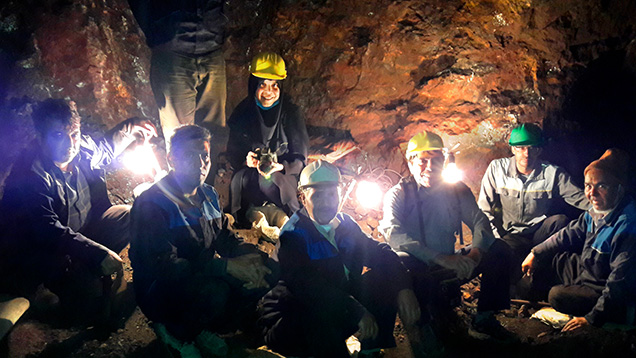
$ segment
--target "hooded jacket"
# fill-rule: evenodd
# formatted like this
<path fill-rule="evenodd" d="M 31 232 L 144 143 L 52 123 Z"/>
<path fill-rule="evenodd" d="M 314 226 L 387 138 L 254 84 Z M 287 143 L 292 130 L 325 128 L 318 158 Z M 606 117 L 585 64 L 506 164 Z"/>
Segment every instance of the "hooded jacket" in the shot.
<path fill-rule="evenodd" d="M 248 86 L 248 95 L 234 110 L 228 121 L 228 125 L 230 129 L 227 151 L 229 156 L 230 163 L 236 171 L 243 166 L 248 152 L 261 148 L 268 148 L 275 152 L 283 143 L 287 143 L 287 151 L 283 154 L 278 156 L 278 161 L 283 164 L 286 160 L 290 164 L 296 160 L 305 162 L 307 155 L 309 141 L 304 117 L 299 108 L 292 102 L 290 97 L 284 94 L 281 83 L 281 94 L 278 103 L 266 110 L 261 109 L 256 103 L 255 93 L 260 79 L 250 75 Z"/>

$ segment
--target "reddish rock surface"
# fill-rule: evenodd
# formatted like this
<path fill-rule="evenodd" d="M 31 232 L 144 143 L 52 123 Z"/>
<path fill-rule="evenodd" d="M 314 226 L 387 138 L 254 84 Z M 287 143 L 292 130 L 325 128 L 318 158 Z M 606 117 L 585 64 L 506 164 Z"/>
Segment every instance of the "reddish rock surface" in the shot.
<path fill-rule="evenodd" d="M 540 122 L 549 117 L 557 132 L 577 131 L 578 125 L 562 118 L 560 112 L 571 87 L 586 66 L 608 52 L 623 51 L 626 65 L 636 68 L 633 49 L 628 52 L 628 45 L 635 33 L 636 4 L 629 0 L 603 1 L 457 0 L 453 1 L 317 0 L 267 2 L 248 0 L 229 2 L 226 8 L 229 34 L 225 49 L 228 77 L 228 112 L 246 95 L 247 63 L 254 54 L 264 50 L 280 52 L 287 61 L 290 76 L 283 86 L 304 110 L 311 125 L 347 130 L 378 166 L 403 170 L 397 146 L 425 127 L 440 132 L 450 145 L 460 142 L 458 162 L 468 169 L 467 182 L 474 189 L 489 159 L 508 154 L 500 143 L 517 122 Z M 69 97 L 77 101 L 89 132 L 109 128 L 127 117 L 142 116 L 156 119 L 156 111 L 148 80 L 149 51 L 125 0 L 76 0 L 23 3 L 11 2 L 1 6 L 3 46 L 1 59 L 6 65 L 2 95 L 6 101 L 27 96 L 27 102 L 50 96 Z M 13 118 L 2 118 L 5 126 Z"/>
<path fill-rule="evenodd" d="M 305 112 L 309 125 L 349 132 L 362 150 L 343 159 L 342 167 L 364 176 L 374 176 L 377 168 L 406 173 L 399 146 L 415 133 L 428 128 L 440 133 L 449 147 L 459 144 L 458 165 L 466 171 L 466 182 L 475 191 L 489 160 L 509 154 L 505 141 L 512 126 L 520 122 L 542 122 L 553 141 L 546 156 L 567 168 L 578 178 L 585 164 L 601 154 L 598 149 L 621 144 L 636 157 L 636 147 L 628 120 L 636 116 L 636 3 L 631 0 L 429 0 L 248 0 L 227 2 L 228 37 L 225 49 L 228 83 L 228 114 L 246 95 L 249 59 L 259 51 L 276 51 L 285 57 L 290 75 L 283 85 Z M 29 115 L 32 102 L 50 97 L 69 97 L 77 102 L 87 133 L 97 134 L 132 116 L 152 118 L 157 124 L 157 111 L 148 80 L 150 52 L 125 0 L 37 0 L 0 3 L 0 188 L 18 151 L 34 137 Z M 513 352 L 525 356 L 560 356 L 615 352 L 634 355 L 634 336 L 593 331 L 567 335 L 551 332 L 540 337 L 510 313 L 511 330 L 526 338 Z M 90 341 L 68 356 L 153 356 L 158 348 L 143 316 L 137 312 L 124 328 L 105 341 Z M 65 339 L 77 332 L 59 332 L 30 321 L 13 338 L 31 342 L 29 354 L 43 351 L 45 344 Z M 130 202 L 130 189 L 140 180 L 121 170 L 112 176 L 110 187 L 117 202 Z M 359 209 L 350 203 L 345 208 L 377 239 L 378 211 Z M 465 349 L 483 350 L 487 347 L 474 342 Z M 227 186 L 228 176 L 217 180 Z"/>
<path fill-rule="evenodd" d="M 311 124 L 350 130 L 354 138 L 365 150 L 382 159 L 378 164 L 400 168 L 399 164 L 392 161 L 400 143 L 424 128 L 442 132 L 449 143 L 461 142 L 459 163 L 480 158 L 472 167 L 479 175 L 469 175 L 469 184 L 474 187 L 489 158 L 506 154 L 502 150 L 489 154 L 517 122 L 541 122 L 546 116 L 559 111 L 566 92 L 574 79 L 571 72 L 597 58 L 602 52 L 625 47 L 634 36 L 633 30 L 636 7 L 633 2 L 571 1 L 558 2 L 536 1 L 343 1 L 297 1 L 281 7 L 268 25 L 259 32 L 248 51 L 235 49 L 232 45 L 245 43 L 231 40 L 228 53 L 231 63 L 228 69 L 230 88 L 245 88 L 245 67 L 232 68 L 248 62 L 251 55 L 262 50 L 280 51 L 288 62 L 290 75 L 285 87 L 304 109 Z M 230 104 L 238 101 L 242 94 L 230 93 Z"/>

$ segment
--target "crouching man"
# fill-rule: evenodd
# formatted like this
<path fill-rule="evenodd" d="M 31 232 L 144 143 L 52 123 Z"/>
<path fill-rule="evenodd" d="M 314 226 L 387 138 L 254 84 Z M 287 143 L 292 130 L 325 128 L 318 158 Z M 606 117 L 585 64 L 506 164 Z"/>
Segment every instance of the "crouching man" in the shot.
<path fill-rule="evenodd" d="M 265 266 L 267 256 L 254 246 L 243 242 L 228 229 L 228 221 L 220 206 L 216 189 L 204 183 L 210 169 L 210 132 L 196 125 L 187 125 L 176 129 L 171 140 L 169 163 L 173 169 L 168 175 L 139 196 L 132 208 L 133 239 L 131 243 L 130 254 L 138 303 L 144 314 L 156 323 L 156 333 L 168 346 L 179 351 L 181 356 L 220 355 L 227 353 L 227 346 L 215 333 L 230 332 L 256 320 L 256 304 L 269 288 L 271 269 Z M 276 283 L 275 278 L 271 277 L 271 284 Z"/>
<path fill-rule="evenodd" d="M 0 281 L 8 279 L 7 289 L 30 297 L 35 307 L 51 312 L 60 304 L 72 314 L 67 318 L 86 320 L 101 318 L 100 306 L 105 307 L 98 301 L 108 301 L 107 294 L 111 274 L 122 270 L 122 261 L 118 254 L 130 241 L 129 226 L 129 205 L 110 205 L 103 169 L 139 136 L 156 136 L 155 128 L 148 121 L 133 119 L 124 121 L 98 141 L 81 134 L 80 118 L 74 102 L 61 99 L 47 99 L 36 105 L 31 116 L 38 136 L 37 140 L 25 150 L 17 160 L 7 181 L 0 209 L 0 260 L 8 272 L 0 276 Z"/>
<path fill-rule="evenodd" d="M 260 319 L 265 328 L 265 341 L 270 348 L 284 355 L 324 357 L 350 357 L 344 340 L 355 334 L 361 342 L 362 351 L 359 356 L 372 356 L 379 353 L 380 349 L 394 347 L 393 331 L 397 310 L 405 324 L 411 324 L 419 319 L 419 308 L 406 271 L 398 257 L 388 245 L 376 241 L 364 234 L 352 218 L 340 212 L 340 173 L 336 167 L 324 161 L 316 161 L 304 168 L 300 175 L 299 190 L 303 208 L 295 213 L 281 230 L 279 256 L 281 268 L 281 280 L 276 287 L 265 296 L 263 314 Z"/>
<path fill-rule="evenodd" d="M 532 287 L 539 298 L 549 291 L 548 300 L 555 310 L 575 316 L 564 326 L 563 331 L 570 331 L 589 324 L 600 326 L 607 322 L 624 323 L 633 324 L 636 301 L 636 204 L 633 198 L 626 194 L 626 186 L 628 179 L 628 154 L 618 149 L 608 149 L 599 160 L 594 161 L 585 169 L 584 190 L 593 207 L 545 242 L 534 247 L 522 264 L 522 270 L 531 277 Z"/>
<path fill-rule="evenodd" d="M 444 147 L 441 137 L 435 133 L 424 131 L 414 136 L 408 143 L 406 154 L 409 169 L 412 176 L 403 180 L 390 190 L 385 197 L 384 216 L 380 224 L 380 228 L 391 245 L 398 253 L 413 277 L 415 290 L 422 309 L 429 305 L 433 295 L 437 290 L 434 285 L 441 279 L 447 281 L 455 277 L 462 283 L 482 273 L 481 289 L 476 316 L 470 331 L 477 339 L 505 333 L 494 316 L 495 311 L 509 308 L 510 249 L 503 241 L 494 239 L 487 217 L 478 207 L 474 197 L 469 188 L 463 183 L 446 183 L 441 179 L 445 159 L 443 151 Z M 473 236 L 472 247 L 459 252 L 455 251 L 456 234 L 462 229 L 462 222 L 472 230 Z M 425 316 L 423 324 L 429 318 Z"/>

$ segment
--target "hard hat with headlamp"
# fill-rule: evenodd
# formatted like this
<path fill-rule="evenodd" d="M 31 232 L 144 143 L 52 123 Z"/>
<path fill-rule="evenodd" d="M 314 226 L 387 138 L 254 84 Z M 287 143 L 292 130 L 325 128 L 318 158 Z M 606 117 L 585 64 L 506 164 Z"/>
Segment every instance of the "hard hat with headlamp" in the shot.
<path fill-rule="evenodd" d="M 535 124 L 531 123 L 524 123 L 517 127 L 512 130 L 509 141 L 509 146 L 533 146 L 537 147 L 543 145 L 543 138 L 541 128 Z"/>
<path fill-rule="evenodd" d="M 284 60 L 279 54 L 267 52 L 265 53 L 260 53 L 253 58 L 249 67 L 249 70 L 252 75 L 259 78 L 274 80 L 282 80 L 286 78 L 287 74 Z"/>
<path fill-rule="evenodd" d="M 406 152 L 406 156 L 407 158 L 414 154 L 425 151 L 442 150 L 444 149 L 444 145 L 441 137 L 435 133 L 427 131 L 424 131 L 417 134 L 410 139 L 407 145 Z"/>
<path fill-rule="evenodd" d="M 340 172 L 337 167 L 330 163 L 322 160 L 318 160 L 311 163 L 303 169 L 300 175 L 298 186 L 301 188 L 323 185 L 336 185 L 340 184 L 341 178 Z"/>

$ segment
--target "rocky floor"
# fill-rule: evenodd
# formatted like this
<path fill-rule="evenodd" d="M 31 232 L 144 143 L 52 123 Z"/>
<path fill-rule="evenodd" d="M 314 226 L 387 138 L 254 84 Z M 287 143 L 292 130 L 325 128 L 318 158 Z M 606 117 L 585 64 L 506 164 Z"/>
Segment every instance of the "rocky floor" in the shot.
<path fill-rule="evenodd" d="M 434 349 L 430 348 L 429 342 L 422 342 L 419 330 L 405 329 L 398 320 L 395 329 L 397 347 L 385 351 L 385 358 L 456 357 L 479 357 L 483 356 L 498 357 L 597 357 L 614 356 L 621 357 L 636 356 L 636 330 L 632 327 L 595 328 L 591 327 L 568 333 L 562 333 L 530 317 L 537 308 L 513 302 L 510 309 L 498 315 L 498 319 L 511 334 L 512 338 L 506 341 L 478 340 L 468 336 L 467 330 L 470 319 L 475 310 L 479 292 L 478 278 L 462 286 L 460 303 L 435 325 L 441 345 Z M 99 358 L 122 357 L 170 357 L 170 353 L 157 338 L 148 320 L 135 305 L 132 293 L 132 271 L 128 265 L 123 276 L 129 285 L 118 296 L 121 303 L 119 310 L 121 318 L 107 330 L 96 327 L 61 327 L 56 322 L 38 320 L 29 310 L 0 344 L 0 357 L 18 358 L 63 357 L 77 358 L 92 357 Z M 256 357 L 277 357 L 278 355 L 261 349 L 247 348 L 244 337 L 239 334 L 226 337 L 230 350 L 228 358 Z M 249 241 L 259 240 L 252 231 L 243 231 L 242 235 Z M 274 247 L 268 243 L 260 243 L 261 249 L 271 251 Z M 125 251 L 122 256 L 127 262 L 127 256 Z"/>

